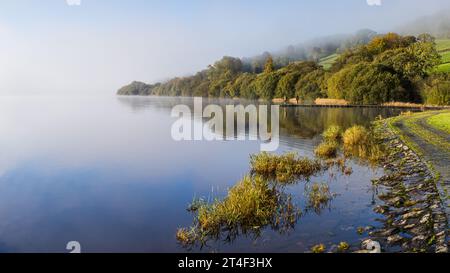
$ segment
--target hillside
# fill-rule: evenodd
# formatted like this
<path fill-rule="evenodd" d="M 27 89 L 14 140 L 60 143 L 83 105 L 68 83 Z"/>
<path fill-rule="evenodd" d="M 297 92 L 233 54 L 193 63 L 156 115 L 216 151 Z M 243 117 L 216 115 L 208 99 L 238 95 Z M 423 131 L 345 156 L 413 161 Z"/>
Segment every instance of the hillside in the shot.
<path fill-rule="evenodd" d="M 437 47 L 437 49 L 442 58 L 442 64 L 438 66 L 439 67 L 435 70 L 438 72 L 445 72 L 450 73 L 450 39 L 441 39 L 436 41 Z"/>
<path fill-rule="evenodd" d="M 325 70 L 329 70 L 336 61 L 338 59 L 339 55 L 340 54 L 335 53 L 320 59 L 319 64 L 319 65 L 323 66 L 323 67 Z"/>
<path fill-rule="evenodd" d="M 436 68 L 436 72 L 445 72 L 450 73 L 450 39 L 439 39 L 437 40 L 436 41 L 436 47 L 439 53 L 442 58 L 441 64 Z M 321 58 L 319 62 L 319 65 L 323 66 L 325 70 L 329 70 L 331 67 L 336 61 L 340 55 L 336 53 L 325 57 Z"/>
<path fill-rule="evenodd" d="M 366 105 L 382 104 L 389 102 L 410 102 L 430 104 L 449 104 L 448 89 L 450 85 L 449 73 L 429 75 L 439 64 L 439 72 L 447 69 L 449 59 L 448 40 L 439 40 L 437 49 L 432 36 L 426 34 L 418 36 L 403 36 L 393 33 L 378 35 L 365 45 L 358 45 L 339 53 L 329 54 L 316 60 L 291 62 L 281 67 L 269 53 L 265 58 L 262 66 L 257 70 L 250 67 L 243 59 L 226 56 L 193 76 L 175 78 L 166 82 L 152 85 L 135 82 L 118 90 L 119 95 L 187 96 L 243 98 L 270 100 L 276 98 L 297 98 L 303 101 L 324 98 L 343 100 L 353 104 Z"/>

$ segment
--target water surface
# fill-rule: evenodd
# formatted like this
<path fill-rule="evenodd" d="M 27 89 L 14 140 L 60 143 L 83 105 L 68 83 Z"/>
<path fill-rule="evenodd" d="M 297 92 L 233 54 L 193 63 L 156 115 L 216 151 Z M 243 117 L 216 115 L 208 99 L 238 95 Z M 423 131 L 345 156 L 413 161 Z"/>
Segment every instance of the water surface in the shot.
<path fill-rule="evenodd" d="M 249 155 L 259 152 L 260 145 L 257 141 L 183 142 L 173 141 L 170 134 L 174 118 L 170 117 L 172 106 L 181 103 L 192 104 L 191 98 L 119 97 L 0 97 L 0 252 L 65 252 L 67 241 L 79 241 L 86 252 L 182 252 L 187 251 L 177 244 L 175 234 L 177 228 L 191 225 L 193 216 L 185 210 L 194 197 L 220 197 L 249 171 Z M 330 207 L 319 214 L 312 212 L 304 213 L 293 230 L 284 235 L 267 228 L 257 240 L 243 236 L 231 243 L 215 242 L 208 247 L 192 251 L 273 252 L 304 252 L 317 243 L 334 244 L 344 241 L 357 245 L 363 237 L 355 233 L 358 226 L 381 225 L 375 220 L 378 216 L 371 210 L 377 201 L 370 180 L 381 175 L 381 171 L 350 161 L 354 173 L 350 176 L 328 172 L 312 178 L 311 182 L 327 182 L 336 196 Z M 399 114 L 399 110 L 366 108 L 290 108 L 281 110 L 281 144 L 277 153 L 295 151 L 304 156 L 313 156 L 314 147 L 321 142 L 320 134 L 327 126 L 335 124 L 348 127 L 354 124 L 367 125 L 379 115 L 385 117 Z M 296 205 L 303 210 L 305 206 L 305 181 L 285 190 L 295 196 Z M 214 99 L 215 103 L 224 104 L 236 101 Z"/>

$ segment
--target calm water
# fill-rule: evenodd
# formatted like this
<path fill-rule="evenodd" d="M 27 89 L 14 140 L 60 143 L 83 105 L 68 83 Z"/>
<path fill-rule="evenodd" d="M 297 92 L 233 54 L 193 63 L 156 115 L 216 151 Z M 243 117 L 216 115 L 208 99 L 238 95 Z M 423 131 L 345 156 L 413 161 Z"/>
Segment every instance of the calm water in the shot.
<path fill-rule="evenodd" d="M 249 171 L 249 154 L 259 153 L 259 142 L 174 142 L 169 131 L 175 119 L 170 117 L 171 107 L 181 102 L 190 104 L 192 99 L 104 97 L 100 98 L 22 97 L 0 97 L 0 252 L 65 252 L 67 242 L 75 240 L 80 242 L 84 252 L 175 252 L 186 251 L 176 243 L 175 234 L 177 228 L 191 225 L 193 216 L 185 210 L 194 197 L 224 196 L 227 188 L 233 185 Z M 354 172 L 350 177 L 331 172 L 312 178 L 311 182 L 329 182 L 332 192 L 337 194 L 330 207 L 320 213 L 305 212 L 294 229 L 284 235 L 266 228 L 257 240 L 240 236 L 234 243 L 217 242 L 199 251 L 268 252 L 304 252 L 317 243 L 336 244 L 344 240 L 356 246 L 362 238 L 355 233 L 358 226 L 380 226 L 372 209 L 377 200 L 370 181 L 382 172 L 351 162 Z M 386 117 L 399 113 L 395 110 L 377 109 L 292 108 L 281 111 L 281 146 L 277 152 L 296 151 L 301 155 L 312 156 L 314 148 L 321 141 L 320 134 L 328 125 L 337 124 L 346 127 L 356 123 L 367 125 L 379 115 Z M 285 190 L 295 196 L 296 206 L 305 208 L 305 181 Z M 228 103 L 231 101 L 214 101 L 218 103 Z"/>

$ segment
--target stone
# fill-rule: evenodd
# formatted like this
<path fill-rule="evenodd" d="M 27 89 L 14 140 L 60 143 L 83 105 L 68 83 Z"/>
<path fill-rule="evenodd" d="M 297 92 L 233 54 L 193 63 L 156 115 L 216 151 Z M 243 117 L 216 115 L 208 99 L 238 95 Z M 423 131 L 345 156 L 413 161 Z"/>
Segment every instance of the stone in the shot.
<path fill-rule="evenodd" d="M 399 235 L 400 234 L 397 234 L 390 236 L 387 238 L 387 242 L 390 244 L 395 244 L 401 242 L 404 238 Z"/>
<path fill-rule="evenodd" d="M 436 247 L 436 253 L 448 253 L 448 247 L 444 245 L 443 245 Z"/>
<path fill-rule="evenodd" d="M 407 213 L 403 215 L 403 219 L 406 219 L 417 218 L 423 214 L 423 211 L 414 211 Z"/>
<path fill-rule="evenodd" d="M 431 215 L 429 214 L 427 214 L 423 216 L 419 222 L 419 223 L 424 224 L 429 222 L 431 218 Z"/>

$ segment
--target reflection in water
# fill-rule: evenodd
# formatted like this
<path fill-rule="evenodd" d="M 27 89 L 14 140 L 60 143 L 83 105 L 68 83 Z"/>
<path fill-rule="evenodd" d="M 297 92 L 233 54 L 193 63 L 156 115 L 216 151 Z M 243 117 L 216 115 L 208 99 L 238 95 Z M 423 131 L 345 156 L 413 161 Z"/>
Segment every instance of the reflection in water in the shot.
<path fill-rule="evenodd" d="M 190 211 L 195 214 L 193 226 L 188 229 L 179 229 L 177 233 L 177 239 L 186 248 L 191 249 L 198 245 L 201 247 L 205 246 L 211 240 L 222 240 L 228 243 L 232 243 L 241 235 L 250 236 L 254 241 L 261 236 L 262 229 L 268 226 L 274 230 L 282 234 L 288 231 L 294 227 L 300 214 L 299 209 L 293 204 L 291 195 L 285 193 L 283 189 L 282 185 L 267 180 L 259 176 L 247 176 L 230 189 L 226 198 L 221 201 L 217 200 L 213 203 L 209 203 L 199 200 L 190 206 Z"/>
<path fill-rule="evenodd" d="M 179 227 L 192 225 L 192 216 L 184 211 L 194 196 L 213 196 L 223 200 L 232 186 L 249 172 L 249 155 L 259 153 L 259 141 L 176 142 L 171 139 L 170 130 L 175 119 L 170 117 L 172 106 L 182 103 L 191 104 L 192 98 L 110 97 L 0 97 L 0 252 L 66 252 L 67 241 L 80 241 L 85 252 L 185 252 L 178 244 L 174 234 Z M 312 175 L 311 182 L 327 182 L 331 193 L 338 193 L 330 204 L 331 210 L 322 210 L 320 216 L 315 213 L 303 213 L 295 228 L 282 235 L 268 226 L 260 230 L 261 236 L 255 241 L 245 236 L 238 236 L 231 245 L 211 241 L 210 248 L 196 251 L 246 252 L 305 252 L 320 241 L 328 247 L 337 242 L 345 241 L 358 245 L 360 237 L 355 230 L 357 226 L 380 225 L 374 219 L 380 216 L 371 210 L 380 201 L 374 197 L 371 179 L 382 175 L 381 170 L 369 168 L 353 160 L 348 160 L 346 164 L 354 171 L 352 176 L 329 170 Z M 366 124 L 379 115 L 391 115 L 396 111 L 377 109 L 290 108 L 281 110 L 281 145 L 277 153 L 296 152 L 301 156 L 311 157 L 321 138 L 320 133 L 330 124 L 338 123 L 345 128 L 354 122 Z M 304 212 L 307 205 L 307 189 L 303 183 L 289 185 L 279 190 L 292 205 Z M 229 102 L 241 103 L 233 100 L 212 100 L 222 106 Z"/>

